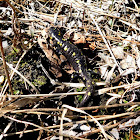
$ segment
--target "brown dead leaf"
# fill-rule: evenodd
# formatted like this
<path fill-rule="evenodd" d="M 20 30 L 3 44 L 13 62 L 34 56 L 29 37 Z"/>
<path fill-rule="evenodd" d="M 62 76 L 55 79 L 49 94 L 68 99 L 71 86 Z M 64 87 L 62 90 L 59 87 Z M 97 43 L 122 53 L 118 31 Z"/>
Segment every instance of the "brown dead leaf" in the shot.
<path fill-rule="evenodd" d="M 12 110 L 13 110 L 26 106 L 28 104 L 33 104 L 33 103 L 38 101 L 41 99 L 37 98 L 32 98 L 34 99 L 30 98 L 26 98 L 20 99 L 13 98 L 13 99 L 9 101 L 5 101 L 3 105 L 3 108 L 0 109 L 0 117 L 1 117 L 6 113 Z"/>
<path fill-rule="evenodd" d="M 86 40 L 84 36 L 80 33 L 74 33 L 74 37 L 73 38 L 74 44 L 75 44 L 84 43 L 82 44 L 86 43 Z"/>
<path fill-rule="evenodd" d="M 89 46 L 92 50 L 96 50 L 94 49 L 97 48 L 96 44 L 94 43 L 96 42 L 92 42 Z"/>
<path fill-rule="evenodd" d="M 82 34 L 78 32 L 79 33 L 73 32 L 76 30 L 70 30 L 66 32 L 63 37 L 66 39 L 67 39 L 71 38 L 75 45 L 76 44 L 83 43 L 83 44 L 86 43 L 86 39 L 85 38 Z"/>
<path fill-rule="evenodd" d="M 75 71 L 72 66 L 68 63 L 67 62 L 63 69 L 69 74 L 72 74 L 74 71 L 75 73 Z"/>
<path fill-rule="evenodd" d="M 91 41 L 94 40 L 90 37 L 86 38 L 87 41 Z"/>
<path fill-rule="evenodd" d="M 38 38 L 38 42 L 43 51 L 48 59 L 49 59 L 51 65 L 50 70 L 55 76 L 57 78 L 62 76 L 61 70 L 60 66 L 62 62 L 61 61 L 58 57 L 54 52 L 52 48 L 47 44 L 46 39 L 48 37 L 46 29 L 42 31 L 42 36 L 39 36 Z"/>

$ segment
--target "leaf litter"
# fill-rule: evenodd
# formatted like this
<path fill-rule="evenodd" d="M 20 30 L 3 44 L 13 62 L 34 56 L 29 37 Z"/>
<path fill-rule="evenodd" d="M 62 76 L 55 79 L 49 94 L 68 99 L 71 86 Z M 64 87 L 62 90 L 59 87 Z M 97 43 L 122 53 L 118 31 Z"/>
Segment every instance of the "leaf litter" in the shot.
<path fill-rule="evenodd" d="M 0 139 L 17 138 L 48 139 L 52 140 L 59 139 L 127 139 L 128 136 L 131 139 L 140 139 L 140 130 L 139 126 L 140 122 L 140 101 L 139 103 L 140 95 L 140 43 L 140 16 L 139 12 L 140 2 L 137 0 L 116 0 L 110 1 L 104 0 L 100 1 L 84 0 L 74 0 L 70 1 L 66 0 L 52 1 L 38 0 L 28 1 L 20 1 L 6 0 L 0 2 L 0 42 L 1 46 L 4 50 L 4 52 L 1 51 L 0 73 L 1 81 L 0 104 L 1 108 L 0 113 L 0 121 L 1 125 L 0 134 Z M 95 94 L 91 98 L 82 108 L 75 108 L 80 101 L 85 93 L 86 88 L 80 77 L 73 75 L 74 70 L 68 62 L 66 57 L 61 54 L 53 45 L 48 43 L 43 32 L 51 26 L 60 28 L 64 38 L 68 40 L 82 50 L 86 58 L 88 70 L 91 74 L 92 79 L 96 82 Z M 3 64 L 6 60 L 7 67 Z M 9 75 L 9 80 L 7 80 L 7 75 Z M 8 73 L 4 74 L 7 69 Z"/>

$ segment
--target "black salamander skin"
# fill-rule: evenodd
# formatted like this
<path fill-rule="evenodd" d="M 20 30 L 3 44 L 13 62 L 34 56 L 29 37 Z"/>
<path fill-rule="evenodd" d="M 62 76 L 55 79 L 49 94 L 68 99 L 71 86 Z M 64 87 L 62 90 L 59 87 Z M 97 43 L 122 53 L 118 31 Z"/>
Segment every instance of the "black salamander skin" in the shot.
<path fill-rule="evenodd" d="M 79 107 L 83 106 L 86 101 L 87 103 L 87 101 L 91 95 L 94 91 L 95 82 L 94 84 L 94 82 L 90 77 L 87 71 L 85 56 L 82 53 L 75 45 L 68 41 L 64 40 L 59 29 L 54 27 L 50 27 L 48 31 L 49 31 L 49 35 L 50 39 L 55 40 L 56 43 L 57 41 L 58 47 L 58 48 L 67 59 L 72 66 L 76 72 L 78 72 L 81 77 L 86 81 L 86 85 L 87 89 L 86 93 L 83 98 L 83 99 L 79 105 L 77 106 Z"/>

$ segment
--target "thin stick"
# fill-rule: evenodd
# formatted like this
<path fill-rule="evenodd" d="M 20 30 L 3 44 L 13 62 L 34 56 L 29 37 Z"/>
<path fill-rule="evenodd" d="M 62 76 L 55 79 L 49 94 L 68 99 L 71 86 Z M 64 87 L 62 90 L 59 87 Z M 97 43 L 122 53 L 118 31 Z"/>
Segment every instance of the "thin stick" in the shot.
<path fill-rule="evenodd" d="M 5 71 L 8 82 L 10 91 L 13 96 L 13 92 L 10 79 L 9 74 L 7 68 L 6 61 L 5 60 L 4 53 L 3 49 L 1 35 L 0 38 L 0 47 L 2 58 Z"/>
<path fill-rule="evenodd" d="M 95 20 L 96 19 L 94 19 L 92 14 L 90 14 L 91 20 L 92 18 L 92 23 L 95 24 L 99 32 L 102 37 L 102 38 L 108 49 L 115 63 L 118 67 L 119 72 L 122 73 L 123 71 L 120 67 L 116 60 L 116 59 L 108 44 L 106 40 L 103 35 L 103 34 Z"/>
<path fill-rule="evenodd" d="M 22 12 L 11 4 L 9 0 L 3 0 L 6 1 L 13 10 L 15 14 L 15 10 L 16 11 L 21 14 L 22 14 Z"/>
<path fill-rule="evenodd" d="M 69 135 L 61 134 L 52 130 L 50 130 L 45 127 L 40 126 L 36 124 L 30 122 L 19 120 L 9 116 L 4 115 L 3 117 L 11 120 L 16 122 L 24 124 L 29 125 L 36 127 L 40 130 L 44 130 L 48 132 L 53 134 L 54 135 L 58 135 L 59 136 L 60 135 L 71 138 L 76 139 L 82 139 L 80 140 L 84 139 L 82 140 L 87 140 L 89 139 L 85 139 L 78 137 Z M 5 136 L 5 135 L 4 134 L 4 136 Z"/>
<path fill-rule="evenodd" d="M 128 103 L 118 104 L 103 106 L 99 106 L 87 107 L 78 108 L 81 110 L 88 110 L 99 109 L 104 109 L 111 108 L 115 107 L 113 108 L 118 107 L 127 106 L 136 105 L 140 105 L 140 102 L 132 102 Z M 32 111 L 36 112 L 37 111 L 47 112 L 52 111 L 62 111 L 62 109 L 52 108 L 38 108 L 36 109 L 31 109 L 17 110 L 12 110 L 14 111 L 10 110 L 8 110 L 12 113 L 27 113 Z"/>
<path fill-rule="evenodd" d="M 27 79 L 18 71 L 9 64 L 6 62 L 6 63 L 9 67 L 11 69 L 20 76 L 21 76 L 21 78 L 25 80 L 38 94 L 40 93 L 38 89 Z M 1 58 L 0 56 L 0 60 L 4 60 Z"/>
<path fill-rule="evenodd" d="M 1 90 L 0 95 L 4 95 L 5 91 L 7 90 L 8 84 L 7 85 L 7 80 L 6 80 Z M 20 58 L 17 64 L 16 65 L 15 69 L 17 70 L 19 65 L 19 64 L 26 53 L 26 51 L 24 51 L 24 52 Z M 11 81 L 15 73 L 13 70 L 12 73 L 10 75 L 10 79 Z"/>

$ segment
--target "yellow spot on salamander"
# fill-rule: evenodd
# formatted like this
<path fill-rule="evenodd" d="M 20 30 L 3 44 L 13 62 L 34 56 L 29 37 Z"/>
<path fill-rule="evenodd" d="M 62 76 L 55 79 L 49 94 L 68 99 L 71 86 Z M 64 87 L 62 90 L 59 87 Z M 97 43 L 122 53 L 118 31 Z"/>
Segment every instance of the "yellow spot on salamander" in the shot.
<path fill-rule="evenodd" d="M 92 84 L 95 84 L 94 80 L 93 82 L 92 80 Z"/>
<path fill-rule="evenodd" d="M 75 56 L 76 54 L 77 53 L 73 52 L 72 56 Z"/>
<path fill-rule="evenodd" d="M 52 40 L 52 37 L 49 38 Z"/>
<path fill-rule="evenodd" d="M 66 52 L 68 50 L 67 46 L 65 46 L 64 49 Z"/>
<path fill-rule="evenodd" d="M 61 35 L 59 31 L 58 35 L 60 36 Z"/>
<path fill-rule="evenodd" d="M 79 63 L 81 61 L 77 60 L 76 63 Z"/>
<path fill-rule="evenodd" d="M 90 85 L 87 86 L 90 87 Z"/>
<path fill-rule="evenodd" d="M 62 38 L 63 41 L 65 41 L 67 40 Z"/>
<path fill-rule="evenodd" d="M 60 42 L 57 42 L 57 44 L 60 44 Z"/>
<path fill-rule="evenodd" d="M 62 46 L 62 43 L 58 44 L 61 46 Z"/>
<path fill-rule="evenodd" d="M 80 69 L 79 72 L 80 73 L 83 71 Z"/>
<path fill-rule="evenodd" d="M 91 96 L 91 92 L 88 92 L 88 96 Z"/>

